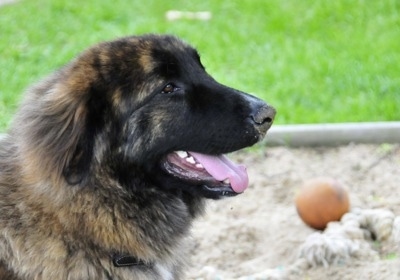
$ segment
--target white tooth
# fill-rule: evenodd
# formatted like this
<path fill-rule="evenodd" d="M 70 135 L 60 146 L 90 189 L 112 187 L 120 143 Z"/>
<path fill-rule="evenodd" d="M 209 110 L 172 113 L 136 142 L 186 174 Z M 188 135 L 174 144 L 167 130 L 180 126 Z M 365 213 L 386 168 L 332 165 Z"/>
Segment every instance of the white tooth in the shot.
<path fill-rule="evenodd" d="M 191 156 L 189 157 L 188 158 L 187 156 L 186 161 L 192 164 L 195 164 L 196 163 L 195 159 Z"/>
<path fill-rule="evenodd" d="M 230 183 L 230 182 L 229 178 L 228 178 L 224 180 L 223 183 L 229 185 Z"/>
<path fill-rule="evenodd" d="M 204 169 L 203 165 L 201 163 L 197 163 L 195 166 L 200 169 Z"/>
<path fill-rule="evenodd" d="M 177 151 L 175 152 L 180 158 L 184 158 L 188 157 L 188 153 L 184 151 Z"/>

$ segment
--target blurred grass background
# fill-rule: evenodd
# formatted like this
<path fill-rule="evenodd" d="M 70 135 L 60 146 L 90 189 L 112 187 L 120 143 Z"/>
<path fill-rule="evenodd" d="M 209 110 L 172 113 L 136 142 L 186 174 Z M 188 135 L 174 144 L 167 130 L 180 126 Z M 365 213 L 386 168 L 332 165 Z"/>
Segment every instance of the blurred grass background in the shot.
<path fill-rule="evenodd" d="M 4 131 L 9 123 L 25 89 L 31 84 L 71 60 L 75 55 L 94 43 L 126 35 L 149 33 L 170 33 L 181 37 L 199 49 L 208 72 L 220 82 L 261 97 L 278 109 L 277 124 L 400 120 L 400 0 L 337 0 L 333 1 L 319 0 L 254 0 L 250 1 L 234 0 L 204 0 L 200 1 L 180 0 L 173 1 L 151 0 L 115 0 L 111 1 L 95 0 L 76 1 L 66 0 L 22 0 L 15 3 L 0 7 L 0 131 Z M 185 20 L 167 21 L 164 14 L 169 10 L 198 11 L 211 11 L 212 19 L 208 21 Z"/>

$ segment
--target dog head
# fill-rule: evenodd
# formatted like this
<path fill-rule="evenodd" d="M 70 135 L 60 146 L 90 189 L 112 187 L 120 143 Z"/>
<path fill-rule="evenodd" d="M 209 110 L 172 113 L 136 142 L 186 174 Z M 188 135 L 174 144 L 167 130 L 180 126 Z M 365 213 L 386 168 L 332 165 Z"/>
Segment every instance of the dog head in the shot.
<path fill-rule="evenodd" d="M 61 176 L 71 185 L 83 184 L 92 178 L 95 170 L 109 173 L 126 188 L 138 188 L 137 177 L 164 190 L 179 190 L 206 197 L 215 198 L 242 193 L 247 186 L 247 175 L 243 167 L 237 166 L 222 155 L 252 145 L 262 139 L 273 122 L 275 110 L 258 98 L 220 84 L 207 73 L 196 50 L 173 36 L 146 35 L 135 37 L 129 37 L 110 42 L 102 43 L 89 49 L 54 75 L 31 91 L 31 97 L 23 106 L 30 107 L 21 123 L 21 132 L 34 139 L 35 147 L 27 152 L 41 159 L 41 166 Z M 47 158 L 44 151 L 58 153 L 58 160 Z"/>

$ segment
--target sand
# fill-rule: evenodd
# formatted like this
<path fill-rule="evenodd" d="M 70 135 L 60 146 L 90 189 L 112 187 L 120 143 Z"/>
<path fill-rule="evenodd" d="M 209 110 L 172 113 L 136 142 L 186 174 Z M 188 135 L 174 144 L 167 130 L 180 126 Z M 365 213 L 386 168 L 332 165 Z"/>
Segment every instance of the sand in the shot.
<path fill-rule="evenodd" d="M 250 186 L 242 195 L 208 203 L 206 214 L 195 223 L 193 230 L 194 247 L 192 249 L 192 264 L 187 279 L 259 279 L 276 279 L 272 277 L 257 278 L 248 276 L 268 270 L 279 273 L 291 267 L 298 259 L 299 248 L 305 241 L 307 237 L 315 231 L 304 224 L 297 214 L 294 203 L 294 198 L 304 180 L 316 177 L 325 176 L 336 178 L 348 189 L 352 208 L 373 209 L 382 208 L 392 211 L 396 216 L 400 216 L 400 145 L 386 145 L 352 145 L 330 148 L 307 148 L 269 147 L 233 154 L 231 158 L 247 166 L 250 179 Z M 319 266 L 305 268 L 290 279 L 400 279 L 400 255 L 399 245 L 392 242 L 378 242 L 371 240 L 370 247 L 377 252 L 378 258 L 372 260 L 367 258 L 353 259 L 327 267 Z"/>

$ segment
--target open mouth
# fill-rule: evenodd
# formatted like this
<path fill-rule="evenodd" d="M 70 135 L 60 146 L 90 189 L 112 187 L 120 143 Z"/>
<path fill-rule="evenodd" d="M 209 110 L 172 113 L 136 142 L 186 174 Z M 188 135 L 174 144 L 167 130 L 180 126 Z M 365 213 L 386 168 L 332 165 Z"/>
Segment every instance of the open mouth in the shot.
<path fill-rule="evenodd" d="M 164 169 L 170 174 L 193 185 L 199 185 L 209 192 L 218 194 L 224 196 L 232 196 L 243 192 L 248 186 L 249 181 L 245 166 L 235 164 L 224 155 L 220 155 L 216 156 L 184 151 L 177 151 L 167 155 L 163 163 Z"/>

